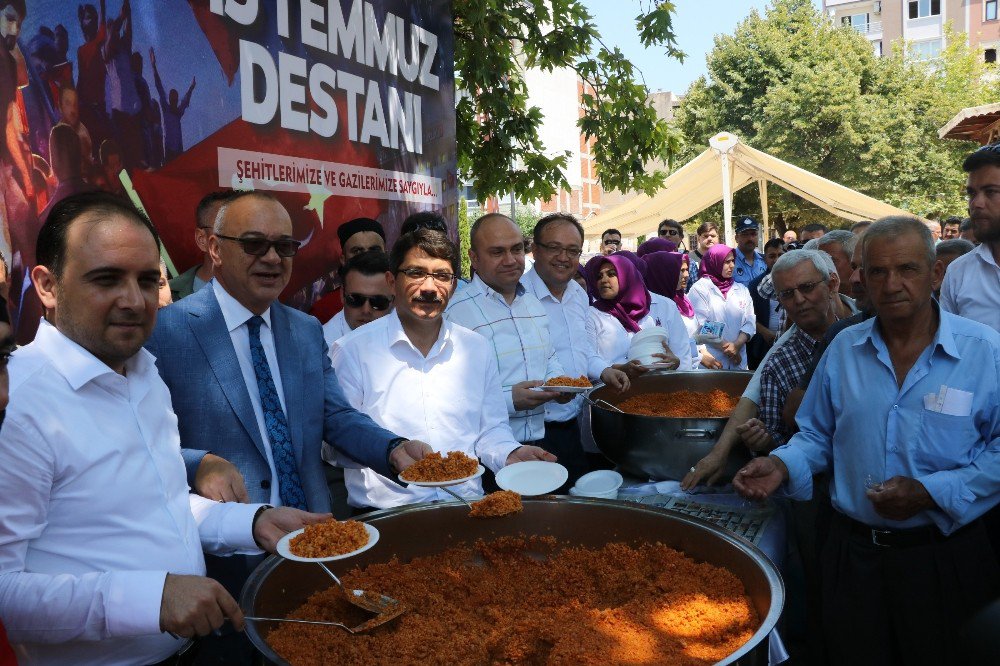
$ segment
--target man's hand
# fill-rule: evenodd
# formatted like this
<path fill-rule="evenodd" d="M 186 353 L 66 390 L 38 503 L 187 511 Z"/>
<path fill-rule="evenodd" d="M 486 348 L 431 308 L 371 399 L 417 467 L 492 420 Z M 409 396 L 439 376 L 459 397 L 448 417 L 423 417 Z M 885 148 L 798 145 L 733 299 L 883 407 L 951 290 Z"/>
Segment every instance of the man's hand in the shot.
<path fill-rule="evenodd" d="M 238 605 L 221 584 L 212 579 L 199 576 L 168 574 L 164 584 L 160 612 L 160 630 L 186 638 L 207 635 L 220 627 L 227 618 L 237 630 L 242 631 L 244 626 L 243 615 Z"/>
<path fill-rule="evenodd" d="M 536 461 L 557 462 L 557 456 L 537 446 L 525 445 L 512 451 L 508 456 L 504 464 L 509 465 L 521 462 Z"/>
<path fill-rule="evenodd" d="M 288 533 L 301 529 L 307 525 L 332 520 L 332 514 L 326 514 L 312 513 L 289 507 L 276 507 L 267 509 L 261 513 L 254 526 L 253 535 L 256 542 L 266 551 L 273 554 L 275 551 L 277 542 Z"/>
<path fill-rule="evenodd" d="M 397 475 L 401 473 L 408 467 L 433 451 L 429 444 L 418 440 L 406 440 L 395 447 L 389 456 L 389 460 L 391 468 Z"/>
<path fill-rule="evenodd" d="M 716 370 L 722 369 L 722 363 L 706 350 L 701 352 L 701 365 L 709 369 Z"/>
<path fill-rule="evenodd" d="M 759 453 L 765 453 L 769 452 L 775 448 L 775 443 L 770 433 L 765 426 L 763 422 L 756 418 L 752 418 L 742 424 L 737 426 L 736 430 L 744 443 L 750 450 Z"/>
<path fill-rule="evenodd" d="M 681 489 L 690 490 L 704 481 L 706 485 L 714 485 L 724 471 L 728 456 L 728 451 L 724 452 L 713 448 L 707 455 L 697 462 L 693 470 L 687 473 L 681 482 Z"/>
<path fill-rule="evenodd" d="M 631 382 L 649 372 L 647 368 L 642 367 L 642 365 L 636 358 L 624 364 L 620 364 L 613 367 L 624 371 L 628 377 Z"/>
<path fill-rule="evenodd" d="M 763 500 L 770 496 L 788 477 L 788 472 L 786 467 L 780 459 L 773 456 L 756 458 L 738 471 L 733 480 L 734 489 L 742 496 L 751 500 Z"/>
<path fill-rule="evenodd" d="M 741 355 L 741 351 L 734 342 L 723 342 L 720 347 L 722 351 L 732 362 L 736 363 L 740 362 Z"/>
<path fill-rule="evenodd" d="M 559 398 L 563 394 L 553 391 L 530 391 L 531 388 L 542 386 L 544 382 L 540 380 L 529 380 L 512 385 L 512 398 L 515 410 L 520 411 L 532 410 L 552 400 Z"/>
<path fill-rule="evenodd" d="M 233 464 L 221 457 L 208 453 L 202 459 L 196 472 L 193 490 L 204 497 L 218 501 L 248 503 L 249 498 L 242 475 Z"/>
<path fill-rule="evenodd" d="M 625 372 L 615 367 L 608 367 L 603 370 L 600 376 L 600 380 L 605 384 L 615 389 L 620 392 L 627 390 L 630 385 L 629 377 Z"/>
<path fill-rule="evenodd" d="M 866 491 L 866 497 L 872 502 L 874 510 L 882 517 L 892 520 L 905 520 L 925 510 L 933 509 L 937 507 L 936 503 L 923 485 L 918 481 L 909 477 L 896 476 L 874 488 Z"/>

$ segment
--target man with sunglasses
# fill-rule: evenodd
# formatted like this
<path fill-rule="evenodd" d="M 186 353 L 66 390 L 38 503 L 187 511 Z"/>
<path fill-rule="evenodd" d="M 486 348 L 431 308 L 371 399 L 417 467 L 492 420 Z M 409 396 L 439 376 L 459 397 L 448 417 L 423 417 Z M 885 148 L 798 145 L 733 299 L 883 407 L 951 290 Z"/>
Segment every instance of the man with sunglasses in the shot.
<path fill-rule="evenodd" d="M 384 253 L 372 251 L 360 254 L 350 259 L 340 270 L 343 289 L 344 309 L 323 326 L 324 338 L 328 346 L 332 346 L 335 341 L 361 326 L 386 315 L 391 311 L 393 295 L 387 279 L 389 269 L 388 258 Z"/>
<path fill-rule="evenodd" d="M 300 243 L 292 237 L 292 221 L 281 203 L 262 192 L 241 192 L 221 208 L 208 243 L 215 276 L 209 286 L 160 312 L 154 331 L 147 345 L 170 392 L 179 427 L 184 456 L 190 479 L 208 450 L 232 463 L 241 471 L 250 501 L 304 508 L 317 512 L 330 513 L 330 497 L 320 454 L 322 441 L 328 442 L 347 460 L 390 477 L 430 450 L 425 443 L 404 440 L 352 408 L 345 399 L 332 368 L 320 325 L 313 317 L 277 302 L 291 274 L 293 258 Z M 207 557 L 208 573 L 236 594 L 261 558 L 237 556 L 221 558 Z M 251 649 L 248 642 L 223 638 L 216 649 L 238 660 Z M 237 496 L 223 488 L 211 499 L 232 500 Z"/>
<path fill-rule="evenodd" d="M 428 442 L 436 452 L 460 451 L 477 458 L 494 473 L 506 465 L 532 460 L 556 460 L 539 447 L 519 445 L 508 423 L 496 356 L 490 343 L 478 334 L 443 318 L 454 290 L 460 265 L 458 248 L 442 233 L 424 228 L 402 236 L 390 252 L 390 278 L 397 306 L 392 313 L 355 331 L 334 343 L 331 356 L 348 402 L 385 427 L 415 434 Z M 440 489 L 405 485 L 376 469 L 346 469 L 345 474 L 349 503 L 357 509 L 394 507 L 406 504 L 452 498 Z M 449 489 L 469 498 L 482 495 L 481 480 L 473 479 Z"/>
<path fill-rule="evenodd" d="M 616 229 L 611 228 L 604 231 L 601 236 L 601 246 L 600 250 L 602 255 L 607 256 L 622 249 L 622 237 L 620 232 Z"/>
<path fill-rule="evenodd" d="M 376 220 L 369 218 L 355 218 L 340 225 L 336 231 L 341 245 L 340 269 L 352 258 L 366 252 L 385 252 L 385 233 L 381 224 Z M 313 304 L 308 312 L 325 324 L 343 308 L 343 291 L 342 286 L 328 292 Z"/>
<path fill-rule="evenodd" d="M 679 250 L 683 247 L 686 251 L 684 244 L 685 239 L 683 226 L 676 220 L 668 218 L 662 221 L 658 227 L 658 236 L 676 244 Z"/>

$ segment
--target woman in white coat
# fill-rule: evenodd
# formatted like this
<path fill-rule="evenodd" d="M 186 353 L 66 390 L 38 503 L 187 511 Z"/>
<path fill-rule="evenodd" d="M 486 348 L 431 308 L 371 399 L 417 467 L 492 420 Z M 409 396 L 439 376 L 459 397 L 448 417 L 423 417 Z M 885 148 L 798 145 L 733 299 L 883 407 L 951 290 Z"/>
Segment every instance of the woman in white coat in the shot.
<path fill-rule="evenodd" d="M 746 287 L 732 279 L 735 257 L 733 248 L 722 244 L 716 244 L 709 248 L 703 257 L 700 268 L 702 277 L 696 282 L 689 293 L 689 298 L 695 311 L 696 319 L 700 330 L 706 323 L 712 322 L 724 324 L 720 338 L 712 339 L 699 333 L 699 341 L 707 343 L 707 349 L 721 364 L 723 369 L 747 370 L 747 360 L 744 347 L 754 333 L 756 322 L 750 294 Z"/>

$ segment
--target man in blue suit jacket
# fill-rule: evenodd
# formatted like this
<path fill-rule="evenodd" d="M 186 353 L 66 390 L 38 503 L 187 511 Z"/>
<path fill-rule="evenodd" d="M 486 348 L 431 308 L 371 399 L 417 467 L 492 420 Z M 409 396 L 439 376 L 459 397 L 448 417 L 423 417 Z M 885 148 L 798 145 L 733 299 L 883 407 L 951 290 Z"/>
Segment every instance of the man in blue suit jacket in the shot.
<path fill-rule="evenodd" d="M 334 373 L 318 320 L 276 301 L 290 277 L 293 256 L 299 243 L 292 238 L 292 223 L 284 207 L 269 195 L 247 192 L 225 203 L 217 216 L 209 245 L 216 278 L 202 290 L 159 312 L 156 327 L 146 346 L 157 359 L 157 367 L 170 390 L 191 486 L 195 486 L 195 471 L 208 451 L 233 463 L 242 475 L 250 501 L 299 506 L 315 512 L 330 512 L 330 500 L 320 454 L 321 442 L 328 442 L 343 455 L 382 474 L 395 475 L 431 449 L 425 443 L 407 440 L 381 427 L 346 403 Z M 260 559 L 240 557 L 214 558 L 207 555 L 208 573 L 236 594 Z"/>

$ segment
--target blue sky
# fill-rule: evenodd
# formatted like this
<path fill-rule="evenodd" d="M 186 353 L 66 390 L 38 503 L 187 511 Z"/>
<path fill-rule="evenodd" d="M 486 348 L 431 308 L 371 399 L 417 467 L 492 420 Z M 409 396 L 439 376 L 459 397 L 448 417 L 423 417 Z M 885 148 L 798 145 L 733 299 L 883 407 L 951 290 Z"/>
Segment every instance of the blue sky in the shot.
<path fill-rule="evenodd" d="M 646 85 L 651 91 L 668 90 L 681 95 L 697 77 L 705 73 L 705 56 L 713 47 L 715 34 L 731 34 L 737 24 L 750 14 L 753 9 L 761 11 L 769 4 L 768 0 L 675 0 L 674 26 L 680 49 L 687 54 L 683 64 L 665 56 L 662 49 L 645 49 L 639 42 L 633 18 L 642 11 L 638 0 L 582 0 L 592 14 L 606 44 L 618 46 L 642 72 Z M 821 6 L 820 0 L 814 0 L 817 7 Z"/>

